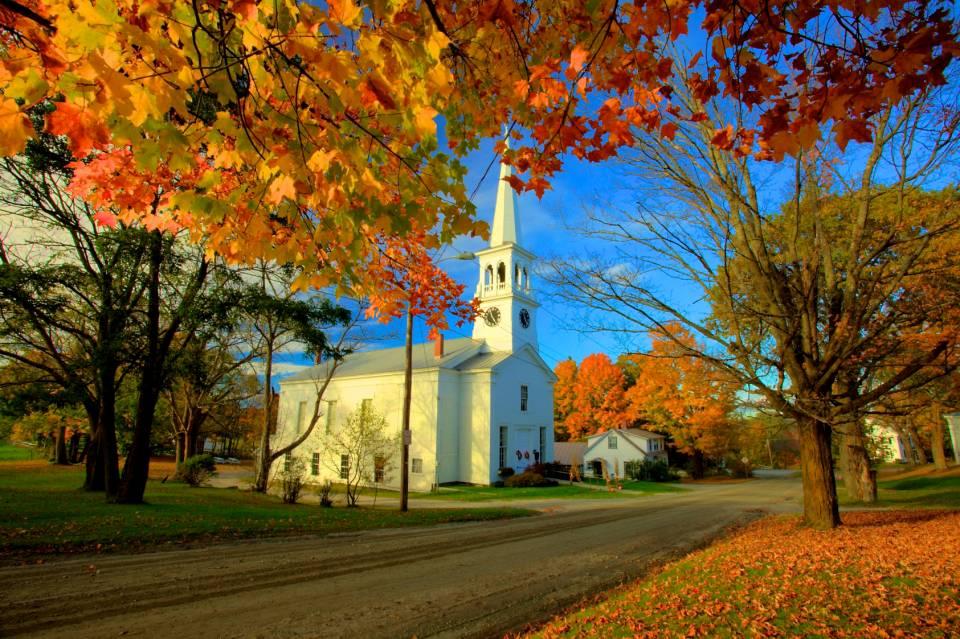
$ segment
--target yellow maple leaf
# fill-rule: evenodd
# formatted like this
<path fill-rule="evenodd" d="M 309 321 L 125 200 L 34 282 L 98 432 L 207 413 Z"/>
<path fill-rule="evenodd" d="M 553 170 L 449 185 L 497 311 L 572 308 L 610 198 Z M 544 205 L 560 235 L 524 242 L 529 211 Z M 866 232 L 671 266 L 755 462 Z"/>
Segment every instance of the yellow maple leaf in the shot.
<path fill-rule="evenodd" d="M 415 126 L 417 131 L 422 135 L 436 135 L 436 124 L 434 119 L 438 112 L 430 106 L 424 106 L 417 111 L 415 118 Z"/>
<path fill-rule="evenodd" d="M 328 4 L 330 12 L 330 16 L 342 24 L 348 26 L 353 25 L 361 13 L 361 9 L 351 0 L 328 0 Z"/>
<path fill-rule="evenodd" d="M 286 174 L 279 174 L 273 181 L 270 186 L 266 201 L 272 204 L 279 204 L 285 198 L 296 200 L 296 192 L 294 179 Z"/>
<path fill-rule="evenodd" d="M 33 129 L 29 119 L 22 112 L 14 100 L 3 96 L 0 100 L 0 155 L 12 155 L 21 152 L 24 148 L 28 139 L 32 137 Z"/>

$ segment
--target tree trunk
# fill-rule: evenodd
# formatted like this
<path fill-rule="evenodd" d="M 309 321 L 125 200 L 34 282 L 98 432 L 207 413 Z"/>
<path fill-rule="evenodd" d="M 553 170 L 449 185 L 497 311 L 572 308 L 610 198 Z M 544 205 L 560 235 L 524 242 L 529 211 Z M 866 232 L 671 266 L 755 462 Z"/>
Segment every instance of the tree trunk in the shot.
<path fill-rule="evenodd" d="M 273 341 L 268 339 L 266 344 L 264 388 L 263 396 L 264 410 L 262 423 L 263 427 L 258 451 L 255 480 L 253 486 L 254 491 L 263 493 L 267 492 L 270 471 L 272 463 L 270 444 L 273 404 L 272 373 Z"/>
<path fill-rule="evenodd" d="M 913 458 L 915 463 L 919 465 L 925 465 L 928 463 L 928 459 L 918 432 L 914 424 L 908 419 L 906 427 L 909 442 L 913 451 Z"/>
<path fill-rule="evenodd" d="M 56 432 L 55 452 L 54 457 L 54 463 L 60 465 L 68 465 L 69 461 L 68 461 L 66 441 L 66 425 L 61 425 Z"/>
<path fill-rule="evenodd" d="M 937 470 L 945 470 L 948 468 L 946 456 L 945 443 L 945 428 L 942 407 L 939 402 L 934 401 L 930 407 L 932 420 L 931 429 L 931 451 L 934 465 Z"/>
<path fill-rule="evenodd" d="M 803 519 L 809 525 L 823 530 L 840 526 L 839 510 L 831 450 L 831 430 L 829 426 L 806 416 L 798 421 L 797 426 L 800 440 L 803 493 Z"/>
<path fill-rule="evenodd" d="M 190 457 L 202 453 L 199 447 L 200 432 L 203 424 L 206 418 L 205 412 L 199 408 L 191 408 L 186 427 L 185 440 L 185 456 Z"/>
<path fill-rule="evenodd" d="M 705 462 L 703 452 L 698 449 L 694 449 L 692 456 L 691 477 L 696 480 L 703 479 L 705 476 Z"/>
<path fill-rule="evenodd" d="M 848 496 L 852 500 L 865 503 L 874 503 L 877 497 L 876 474 L 871 471 L 871 465 L 861 424 L 856 420 L 845 425 L 841 431 L 840 453 L 844 484 Z"/>
<path fill-rule="evenodd" d="M 182 432 L 175 432 L 175 463 L 178 465 L 184 462 L 185 458 L 183 454 L 184 450 L 183 442 L 184 440 L 184 436 Z"/>
<path fill-rule="evenodd" d="M 142 504 L 149 471 L 151 434 L 156 406 L 161 390 L 163 359 L 160 341 L 160 271 L 163 258 L 163 235 L 158 231 L 152 231 L 150 239 L 147 314 L 147 352 L 141 373 L 133 436 L 124 467 L 116 502 L 124 504 Z"/>
<path fill-rule="evenodd" d="M 77 463 L 79 452 L 79 445 L 81 437 L 80 430 L 74 429 L 69 441 L 68 459 L 70 463 Z"/>

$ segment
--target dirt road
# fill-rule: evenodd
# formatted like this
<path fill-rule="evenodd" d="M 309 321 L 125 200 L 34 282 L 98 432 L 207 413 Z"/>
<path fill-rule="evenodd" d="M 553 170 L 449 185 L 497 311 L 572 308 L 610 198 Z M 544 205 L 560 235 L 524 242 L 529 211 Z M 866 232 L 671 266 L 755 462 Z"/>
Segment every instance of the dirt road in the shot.
<path fill-rule="evenodd" d="M 786 512 L 798 510 L 799 482 L 791 479 L 695 487 L 687 493 L 618 500 L 567 501 L 548 505 L 544 515 L 516 520 L 372 532 L 322 538 L 300 538 L 233 543 L 198 549 L 137 555 L 91 556 L 38 565 L 0 569 L 0 636 L 85 637 L 491 637 L 543 619 L 579 598 L 642 573 L 653 564 L 700 545 L 732 523 L 763 511 Z"/>

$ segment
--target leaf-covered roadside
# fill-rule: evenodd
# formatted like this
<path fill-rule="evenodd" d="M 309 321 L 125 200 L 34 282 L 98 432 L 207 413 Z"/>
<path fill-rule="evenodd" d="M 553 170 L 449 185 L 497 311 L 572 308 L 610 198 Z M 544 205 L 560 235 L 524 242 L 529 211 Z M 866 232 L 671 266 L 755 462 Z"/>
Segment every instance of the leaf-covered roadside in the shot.
<path fill-rule="evenodd" d="M 546 638 L 567 637 L 796 637 L 950 637 L 960 628 L 960 513 L 940 511 L 847 512 L 842 528 L 824 532 L 802 526 L 798 517 L 775 517 L 755 522 L 736 535 L 665 567 L 658 575 L 627 587 L 603 602 L 571 615 L 558 617 L 530 636 Z"/>

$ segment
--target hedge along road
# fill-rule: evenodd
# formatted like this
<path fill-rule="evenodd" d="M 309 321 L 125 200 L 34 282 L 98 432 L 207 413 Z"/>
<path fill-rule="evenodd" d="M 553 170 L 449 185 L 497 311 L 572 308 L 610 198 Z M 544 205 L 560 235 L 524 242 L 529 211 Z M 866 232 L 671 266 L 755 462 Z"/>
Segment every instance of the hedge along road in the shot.
<path fill-rule="evenodd" d="M 800 482 L 782 479 L 695 486 L 688 492 L 618 500 L 572 500 L 531 518 L 328 536 L 259 540 L 139 555 L 88 556 L 43 564 L 0 569 L 0 635 L 57 637 L 164 636 L 193 637 L 487 637 L 502 634 L 545 619 L 580 598 L 644 573 L 652 566 L 704 544 L 730 525 L 764 513 L 799 511 Z"/>

